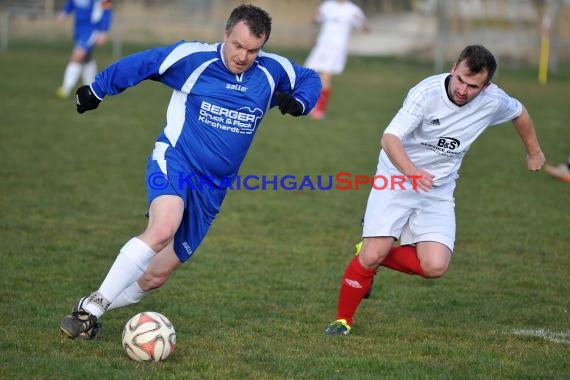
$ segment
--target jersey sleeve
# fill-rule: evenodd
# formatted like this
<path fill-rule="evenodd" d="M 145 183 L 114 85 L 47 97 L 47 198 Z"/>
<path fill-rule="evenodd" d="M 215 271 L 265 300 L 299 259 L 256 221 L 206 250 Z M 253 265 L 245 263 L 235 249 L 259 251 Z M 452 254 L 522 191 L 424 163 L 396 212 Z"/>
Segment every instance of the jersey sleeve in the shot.
<path fill-rule="evenodd" d="M 325 2 L 321 4 L 317 10 L 316 14 L 314 16 L 314 22 L 318 24 L 319 24 L 325 21 L 326 16 L 327 12 L 327 7 L 329 4 Z"/>
<path fill-rule="evenodd" d="M 352 21 L 352 25 L 354 28 L 361 29 L 363 28 L 367 21 L 366 15 L 364 13 L 361 8 L 357 7 L 355 7 L 354 14 Z"/>
<path fill-rule="evenodd" d="M 67 15 L 71 14 L 75 9 L 74 3 L 73 0 L 68 0 L 65 4 L 62 9 L 62 12 L 66 14 Z"/>
<path fill-rule="evenodd" d="M 497 108 L 489 125 L 496 125 L 501 124 L 514 119 L 519 116 L 522 112 L 523 108 L 522 104 L 516 99 L 510 96 L 497 86 L 491 85 L 494 86 L 488 90 L 492 95 L 497 98 Z"/>
<path fill-rule="evenodd" d="M 110 29 L 112 21 L 112 4 L 111 0 L 104 0 L 102 3 L 103 14 L 100 21 L 97 23 L 96 28 L 97 30 L 105 32 L 108 32 Z"/>
<path fill-rule="evenodd" d="M 292 92 L 293 97 L 303 104 L 304 108 L 303 114 L 306 115 L 315 107 L 320 95 L 322 87 L 321 81 L 318 73 L 311 69 L 296 65 L 294 65 L 296 73 L 298 79 L 293 87 Z"/>
<path fill-rule="evenodd" d="M 169 46 L 155 48 L 136 53 L 126 57 L 111 64 L 97 75 L 94 82 L 91 86 L 96 96 L 102 99 L 106 96 L 119 94 L 129 87 L 132 87 L 147 79 L 155 80 L 159 80 L 164 70 L 163 63 L 177 47 L 185 42 L 181 41 Z"/>
<path fill-rule="evenodd" d="M 318 100 L 322 86 L 320 78 L 317 72 L 313 70 L 299 65 L 288 59 L 278 55 L 264 52 L 262 56 L 267 62 L 267 68 L 275 82 L 274 92 L 284 92 L 290 94 L 304 106 L 303 114 L 306 115 L 314 108 Z M 272 107 L 278 106 L 277 101 L 273 98 L 270 105 Z"/>
<path fill-rule="evenodd" d="M 422 92 L 419 90 L 419 86 L 416 86 L 410 90 L 402 106 L 390 123 L 384 132 L 386 134 L 392 134 L 402 139 L 416 128 L 420 126 L 423 119 L 424 108 Z"/>

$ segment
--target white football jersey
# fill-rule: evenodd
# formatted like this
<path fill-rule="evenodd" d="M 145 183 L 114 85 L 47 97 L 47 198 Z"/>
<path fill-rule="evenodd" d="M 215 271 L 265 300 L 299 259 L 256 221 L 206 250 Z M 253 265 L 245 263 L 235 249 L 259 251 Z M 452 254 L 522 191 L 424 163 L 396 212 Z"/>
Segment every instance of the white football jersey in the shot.
<path fill-rule="evenodd" d="M 366 20 L 366 17 L 361 9 L 350 1 L 326 1 L 319 6 L 316 21 L 322 25 L 317 40 L 317 45 L 323 44 L 332 48 L 339 48 L 344 49 L 347 47 L 351 32 L 353 28 L 362 28 Z"/>
<path fill-rule="evenodd" d="M 463 158 L 474 141 L 487 127 L 504 123 L 517 117 L 522 113 L 523 105 L 516 99 L 511 97 L 496 85 L 492 83 L 470 102 L 460 107 L 454 104 L 447 96 L 445 82 L 450 73 L 444 73 L 426 78 L 410 90 L 400 109 L 384 132 L 399 137 L 407 154 L 416 167 L 424 169 L 435 177 L 434 186 L 455 181 Z M 382 149 L 379 159 L 378 171 L 383 172 L 387 170 L 391 173 L 398 172 Z"/>

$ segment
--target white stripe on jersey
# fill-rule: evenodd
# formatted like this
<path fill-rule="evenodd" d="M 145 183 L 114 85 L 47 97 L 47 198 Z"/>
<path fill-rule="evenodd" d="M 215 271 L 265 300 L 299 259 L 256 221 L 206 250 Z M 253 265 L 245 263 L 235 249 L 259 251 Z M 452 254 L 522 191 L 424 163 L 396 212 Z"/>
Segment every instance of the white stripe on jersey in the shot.
<path fill-rule="evenodd" d="M 295 89 L 296 79 L 296 75 L 293 66 L 289 60 L 285 58 L 275 54 L 271 53 L 260 52 L 259 56 L 271 58 L 280 64 L 284 69 L 288 76 L 291 85 L 291 89 Z"/>
<path fill-rule="evenodd" d="M 260 65 L 257 66 L 265 73 L 271 90 L 271 93 L 274 93 L 275 87 L 275 82 L 272 76 L 266 68 Z M 268 101 L 265 111 L 266 113 L 269 109 L 271 104 L 271 98 L 269 98 Z"/>
<path fill-rule="evenodd" d="M 211 44 L 199 43 L 196 42 L 192 43 L 184 43 L 176 47 L 166 58 L 162 63 L 159 69 L 159 74 L 161 75 L 173 65 L 181 59 L 196 52 L 207 51 L 216 51 L 218 44 Z"/>
<path fill-rule="evenodd" d="M 152 159 L 156 161 L 157 161 L 158 164 L 162 172 L 166 175 L 168 174 L 167 171 L 167 167 L 165 157 L 165 153 L 169 146 L 168 144 L 161 142 L 156 142 L 155 144 L 155 148 L 152 153 Z"/>
<path fill-rule="evenodd" d="M 173 147 L 175 147 L 183 128 L 185 120 L 185 105 L 188 94 L 175 90 L 172 95 L 167 109 L 166 118 L 166 125 L 164 129 L 164 133 Z"/>
<path fill-rule="evenodd" d="M 98 23 L 102 18 L 103 16 L 104 11 L 102 7 L 102 1 L 99 0 L 94 2 L 91 15 L 91 23 L 94 24 Z"/>
<path fill-rule="evenodd" d="M 218 60 L 218 58 L 215 58 L 205 62 L 202 64 L 192 72 L 181 88 L 181 92 L 188 94 L 190 93 L 194 85 L 199 77 L 208 66 L 212 63 Z"/>
<path fill-rule="evenodd" d="M 212 63 L 218 60 L 218 57 L 202 63 L 197 69 L 193 71 L 183 85 L 180 91 L 175 90 L 171 98 L 167 111 L 166 125 L 164 131 L 165 134 L 174 148 L 182 132 L 185 120 L 186 100 L 197 80 L 206 68 Z"/>

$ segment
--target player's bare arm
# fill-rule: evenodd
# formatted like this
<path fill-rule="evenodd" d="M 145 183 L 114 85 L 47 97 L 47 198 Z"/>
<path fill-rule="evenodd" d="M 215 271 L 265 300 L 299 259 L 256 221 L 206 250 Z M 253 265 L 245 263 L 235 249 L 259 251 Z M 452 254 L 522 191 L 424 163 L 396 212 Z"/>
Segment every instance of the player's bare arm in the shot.
<path fill-rule="evenodd" d="M 95 42 L 96 46 L 102 47 L 106 42 L 107 40 L 107 33 L 103 31 L 99 31 L 97 34 Z"/>
<path fill-rule="evenodd" d="M 512 122 L 526 149 L 527 153 L 527 165 L 529 170 L 533 171 L 537 171 L 541 169 L 545 162 L 545 157 L 541 149 L 536 133 L 533 121 L 525 107 L 523 107 L 522 113 L 516 118 Z"/>
<path fill-rule="evenodd" d="M 419 189 L 423 191 L 428 191 L 432 188 L 434 176 L 421 168 L 417 168 L 409 158 L 404 149 L 400 139 L 398 136 L 387 133 L 384 133 L 381 142 L 382 147 L 395 167 L 403 174 L 408 177 L 421 176 L 416 182 Z"/>
<path fill-rule="evenodd" d="M 56 20 L 57 23 L 62 24 L 66 19 L 68 15 L 66 13 L 62 12 L 60 12 L 57 17 Z"/>

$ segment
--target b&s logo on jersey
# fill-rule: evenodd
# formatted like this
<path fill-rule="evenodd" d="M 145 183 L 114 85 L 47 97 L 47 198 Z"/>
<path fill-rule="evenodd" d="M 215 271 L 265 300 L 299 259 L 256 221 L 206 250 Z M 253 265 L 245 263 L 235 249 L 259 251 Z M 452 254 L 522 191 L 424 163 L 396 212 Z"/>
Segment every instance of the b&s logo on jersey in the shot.
<path fill-rule="evenodd" d="M 459 140 L 451 137 L 439 137 L 434 145 L 426 142 L 422 142 L 421 145 L 428 149 L 433 151 L 443 156 L 449 157 L 453 157 L 463 152 L 457 150 L 461 144 Z"/>
<path fill-rule="evenodd" d="M 203 123 L 213 127 L 235 133 L 244 134 L 253 134 L 258 126 L 259 122 L 263 116 L 263 111 L 258 108 L 242 107 L 236 110 L 233 110 L 212 104 L 206 101 L 202 101 L 198 119 Z"/>
<path fill-rule="evenodd" d="M 460 141 L 454 138 L 450 137 L 440 137 L 438 141 L 437 146 L 439 147 L 448 149 L 453 150 L 459 147 L 460 145 Z"/>

